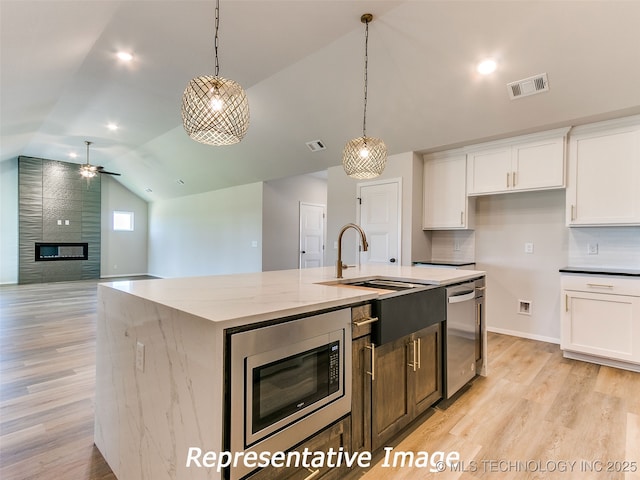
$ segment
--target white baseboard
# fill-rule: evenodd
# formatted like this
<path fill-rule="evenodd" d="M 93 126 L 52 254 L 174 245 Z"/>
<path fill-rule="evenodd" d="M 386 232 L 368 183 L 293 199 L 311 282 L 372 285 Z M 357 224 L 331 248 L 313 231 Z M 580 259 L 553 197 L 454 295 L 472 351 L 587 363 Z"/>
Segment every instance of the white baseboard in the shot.
<path fill-rule="evenodd" d="M 555 344 L 560 344 L 560 339 L 556 338 L 538 335 L 525 332 L 511 330 L 492 327 L 487 326 L 487 331 L 490 332 L 508 335 L 523 338 L 545 342 Z"/>
<path fill-rule="evenodd" d="M 612 359 L 574 352 L 568 351 L 563 351 L 563 356 L 567 358 L 612 367 L 623 369 L 635 372 L 640 372 L 640 365 Z"/>
<path fill-rule="evenodd" d="M 145 276 L 151 276 L 147 273 L 122 273 L 124 274 L 110 275 L 101 275 L 100 277 L 101 279 L 114 278 L 124 277 Z"/>

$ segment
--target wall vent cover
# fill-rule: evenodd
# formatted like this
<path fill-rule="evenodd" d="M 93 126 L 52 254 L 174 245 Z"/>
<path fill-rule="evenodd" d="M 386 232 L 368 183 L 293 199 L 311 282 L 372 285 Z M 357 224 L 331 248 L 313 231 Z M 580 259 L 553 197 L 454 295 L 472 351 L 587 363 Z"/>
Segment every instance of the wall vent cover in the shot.
<path fill-rule="evenodd" d="M 312 151 L 310 152 L 317 152 L 315 151 L 325 150 L 326 148 L 325 143 L 320 140 L 313 140 L 315 141 L 306 142 L 307 147 Z"/>
<path fill-rule="evenodd" d="M 507 84 L 508 93 L 511 100 L 523 97 L 545 92 L 549 90 L 547 75 L 545 72 L 541 74 L 535 75 L 524 79 L 513 82 Z"/>

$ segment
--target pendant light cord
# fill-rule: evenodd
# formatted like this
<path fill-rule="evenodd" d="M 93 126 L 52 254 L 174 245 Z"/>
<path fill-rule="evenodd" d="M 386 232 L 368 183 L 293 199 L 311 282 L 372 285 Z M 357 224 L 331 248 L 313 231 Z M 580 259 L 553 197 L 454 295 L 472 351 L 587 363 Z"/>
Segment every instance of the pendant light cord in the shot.
<path fill-rule="evenodd" d="M 367 139 L 366 138 L 366 123 L 367 101 L 367 97 L 368 87 L 367 89 L 368 81 L 368 27 L 369 21 L 365 21 L 365 44 L 364 81 L 364 102 L 363 125 L 363 138 Z"/>
<path fill-rule="evenodd" d="M 218 49 L 219 39 L 218 35 L 219 23 L 219 0 L 216 0 L 215 15 L 215 35 L 214 40 L 215 62 L 215 76 L 218 77 L 219 75 L 219 70 Z"/>

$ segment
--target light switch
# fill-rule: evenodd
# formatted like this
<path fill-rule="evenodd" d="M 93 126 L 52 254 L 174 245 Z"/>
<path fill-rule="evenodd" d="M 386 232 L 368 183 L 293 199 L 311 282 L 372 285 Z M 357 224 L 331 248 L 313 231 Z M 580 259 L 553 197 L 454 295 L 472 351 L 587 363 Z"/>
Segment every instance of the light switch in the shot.
<path fill-rule="evenodd" d="M 65 220 L 65 225 L 70 225 L 70 221 L 69 220 Z"/>
<path fill-rule="evenodd" d="M 62 225 L 62 220 L 57 220 L 57 225 Z"/>

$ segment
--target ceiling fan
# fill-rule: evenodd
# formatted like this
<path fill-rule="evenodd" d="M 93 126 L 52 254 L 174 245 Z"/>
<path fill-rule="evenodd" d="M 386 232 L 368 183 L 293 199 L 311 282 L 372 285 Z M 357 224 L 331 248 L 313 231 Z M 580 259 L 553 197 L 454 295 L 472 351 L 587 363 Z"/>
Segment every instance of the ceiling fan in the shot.
<path fill-rule="evenodd" d="M 81 165 L 80 172 L 81 176 L 87 178 L 87 179 L 95 177 L 98 174 L 105 174 L 119 176 L 122 174 L 104 170 L 104 166 L 94 166 L 89 163 L 89 146 L 93 143 L 89 141 L 85 141 L 86 147 L 87 145 L 86 163 Z"/>

